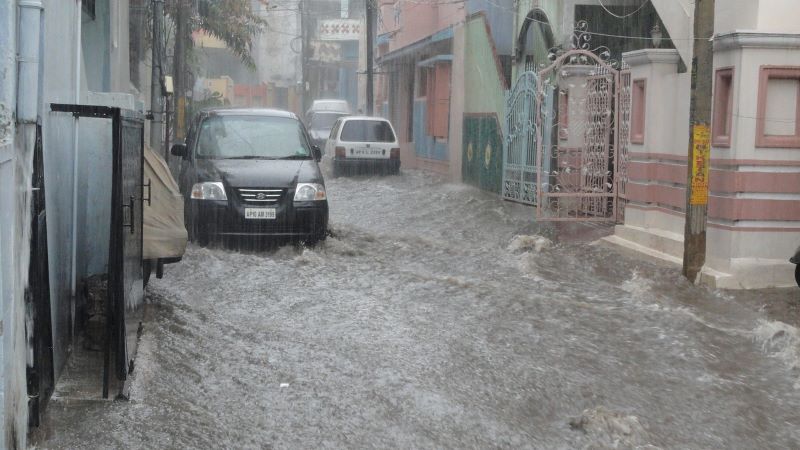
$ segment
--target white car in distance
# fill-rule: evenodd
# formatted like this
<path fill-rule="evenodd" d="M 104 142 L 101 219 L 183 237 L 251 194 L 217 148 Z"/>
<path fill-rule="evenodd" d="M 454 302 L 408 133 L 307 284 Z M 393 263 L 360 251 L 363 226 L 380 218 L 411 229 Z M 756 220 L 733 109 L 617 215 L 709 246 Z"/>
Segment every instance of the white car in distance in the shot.
<path fill-rule="evenodd" d="M 390 122 L 384 118 L 364 116 L 349 116 L 338 119 L 332 128 L 330 136 L 326 144 L 325 154 L 331 156 L 334 177 L 369 172 L 377 172 L 394 175 L 399 173 L 400 163 L 400 147 L 394 130 Z"/>

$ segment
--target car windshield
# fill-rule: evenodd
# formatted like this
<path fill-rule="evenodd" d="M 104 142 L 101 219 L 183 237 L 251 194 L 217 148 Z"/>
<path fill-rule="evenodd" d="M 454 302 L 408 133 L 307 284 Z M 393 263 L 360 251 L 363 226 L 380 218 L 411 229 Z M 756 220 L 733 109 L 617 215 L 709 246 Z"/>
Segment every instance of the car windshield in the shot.
<path fill-rule="evenodd" d="M 309 124 L 309 128 L 315 130 L 330 130 L 333 126 L 336 121 L 346 114 L 334 113 L 324 113 L 318 112 L 312 114 L 311 119 Z"/>
<path fill-rule="evenodd" d="M 394 134 L 389 123 L 381 120 L 350 120 L 345 123 L 341 135 L 341 140 L 347 142 L 394 142 L 395 138 Z"/>
<path fill-rule="evenodd" d="M 311 158 L 311 152 L 299 121 L 295 119 L 286 117 L 252 116 L 212 116 L 203 121 L 199 132 L 196 156 L 202 159 L 271 159 L 294 158 Z"/>

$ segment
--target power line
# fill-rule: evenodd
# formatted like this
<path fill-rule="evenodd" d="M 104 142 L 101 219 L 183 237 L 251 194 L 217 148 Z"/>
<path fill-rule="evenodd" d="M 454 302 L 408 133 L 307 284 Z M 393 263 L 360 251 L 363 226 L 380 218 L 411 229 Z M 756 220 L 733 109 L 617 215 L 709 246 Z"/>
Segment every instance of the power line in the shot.
<path fill-rule="evenodd" d="M 622 15 L 618 15 L 611 11 L 604 5 L 602 0 L 597 0 L 600 5 L 605 11 L 605 12 L 614 17 L 620 19 L 624 19 L 633 16 L 639 12 L 648 4 L 650 0 L 646 0 L 634 11 L 628 14 Z"/>

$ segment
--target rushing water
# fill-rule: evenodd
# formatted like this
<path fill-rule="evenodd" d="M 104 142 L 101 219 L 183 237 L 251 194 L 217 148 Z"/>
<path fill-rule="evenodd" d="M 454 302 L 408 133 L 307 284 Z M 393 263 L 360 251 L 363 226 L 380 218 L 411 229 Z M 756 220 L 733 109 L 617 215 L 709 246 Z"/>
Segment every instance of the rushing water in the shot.
<path fill-rule="evenodd" d="M 796 327 L 776 320 L 765 305 L 796 303 L 799 293 L 791 291 L 724 293 L 686 284 L 676 269 L 633 260 L 583 240 L 561 240 L 553 228 L 534 224 L 530 208 L 499 201 L 496 197 L 462 185 L 447 184 L 427 174 L 410 171 L 398 177 L 329 180 L 333 236 L 314 249 L 287 246 L 266 252 L 239 253 L 227 250 L 190 247 L 182 263 L 168 267 L 164 280 L 153 280 L 148 292 L 155 319 L 145 324 L 130 402 L 70 404 L 52 401 L 48 437 L 40 447 L 212 448 L 427 447 L 634 448 L 800 448 L 800 336 Z M 797 320 L 798 310 L 782 309 Z"/>

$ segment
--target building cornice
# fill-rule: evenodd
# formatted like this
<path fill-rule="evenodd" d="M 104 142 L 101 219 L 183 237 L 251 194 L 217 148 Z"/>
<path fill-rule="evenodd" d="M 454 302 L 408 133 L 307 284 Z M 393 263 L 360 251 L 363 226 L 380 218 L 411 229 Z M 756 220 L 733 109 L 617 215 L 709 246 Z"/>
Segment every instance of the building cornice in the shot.
<path fill-rule="evenodd" d="M 742 31 L 741 30 L 716 35 L 713 40 L 713 50 L 717 52 L 747 48 L 774 49 L 800 49 L 800 34 L 792 33 L 773 33 L 753 31 Z"/>
<path fill-rule="evenodd" d="M 631 67 L 649 64 L 672 64 L 676 65 L 681 61 L 680 53 L 675 49 L 645 49 L 622 53 L 623 60 L 627 65 Z"/>

